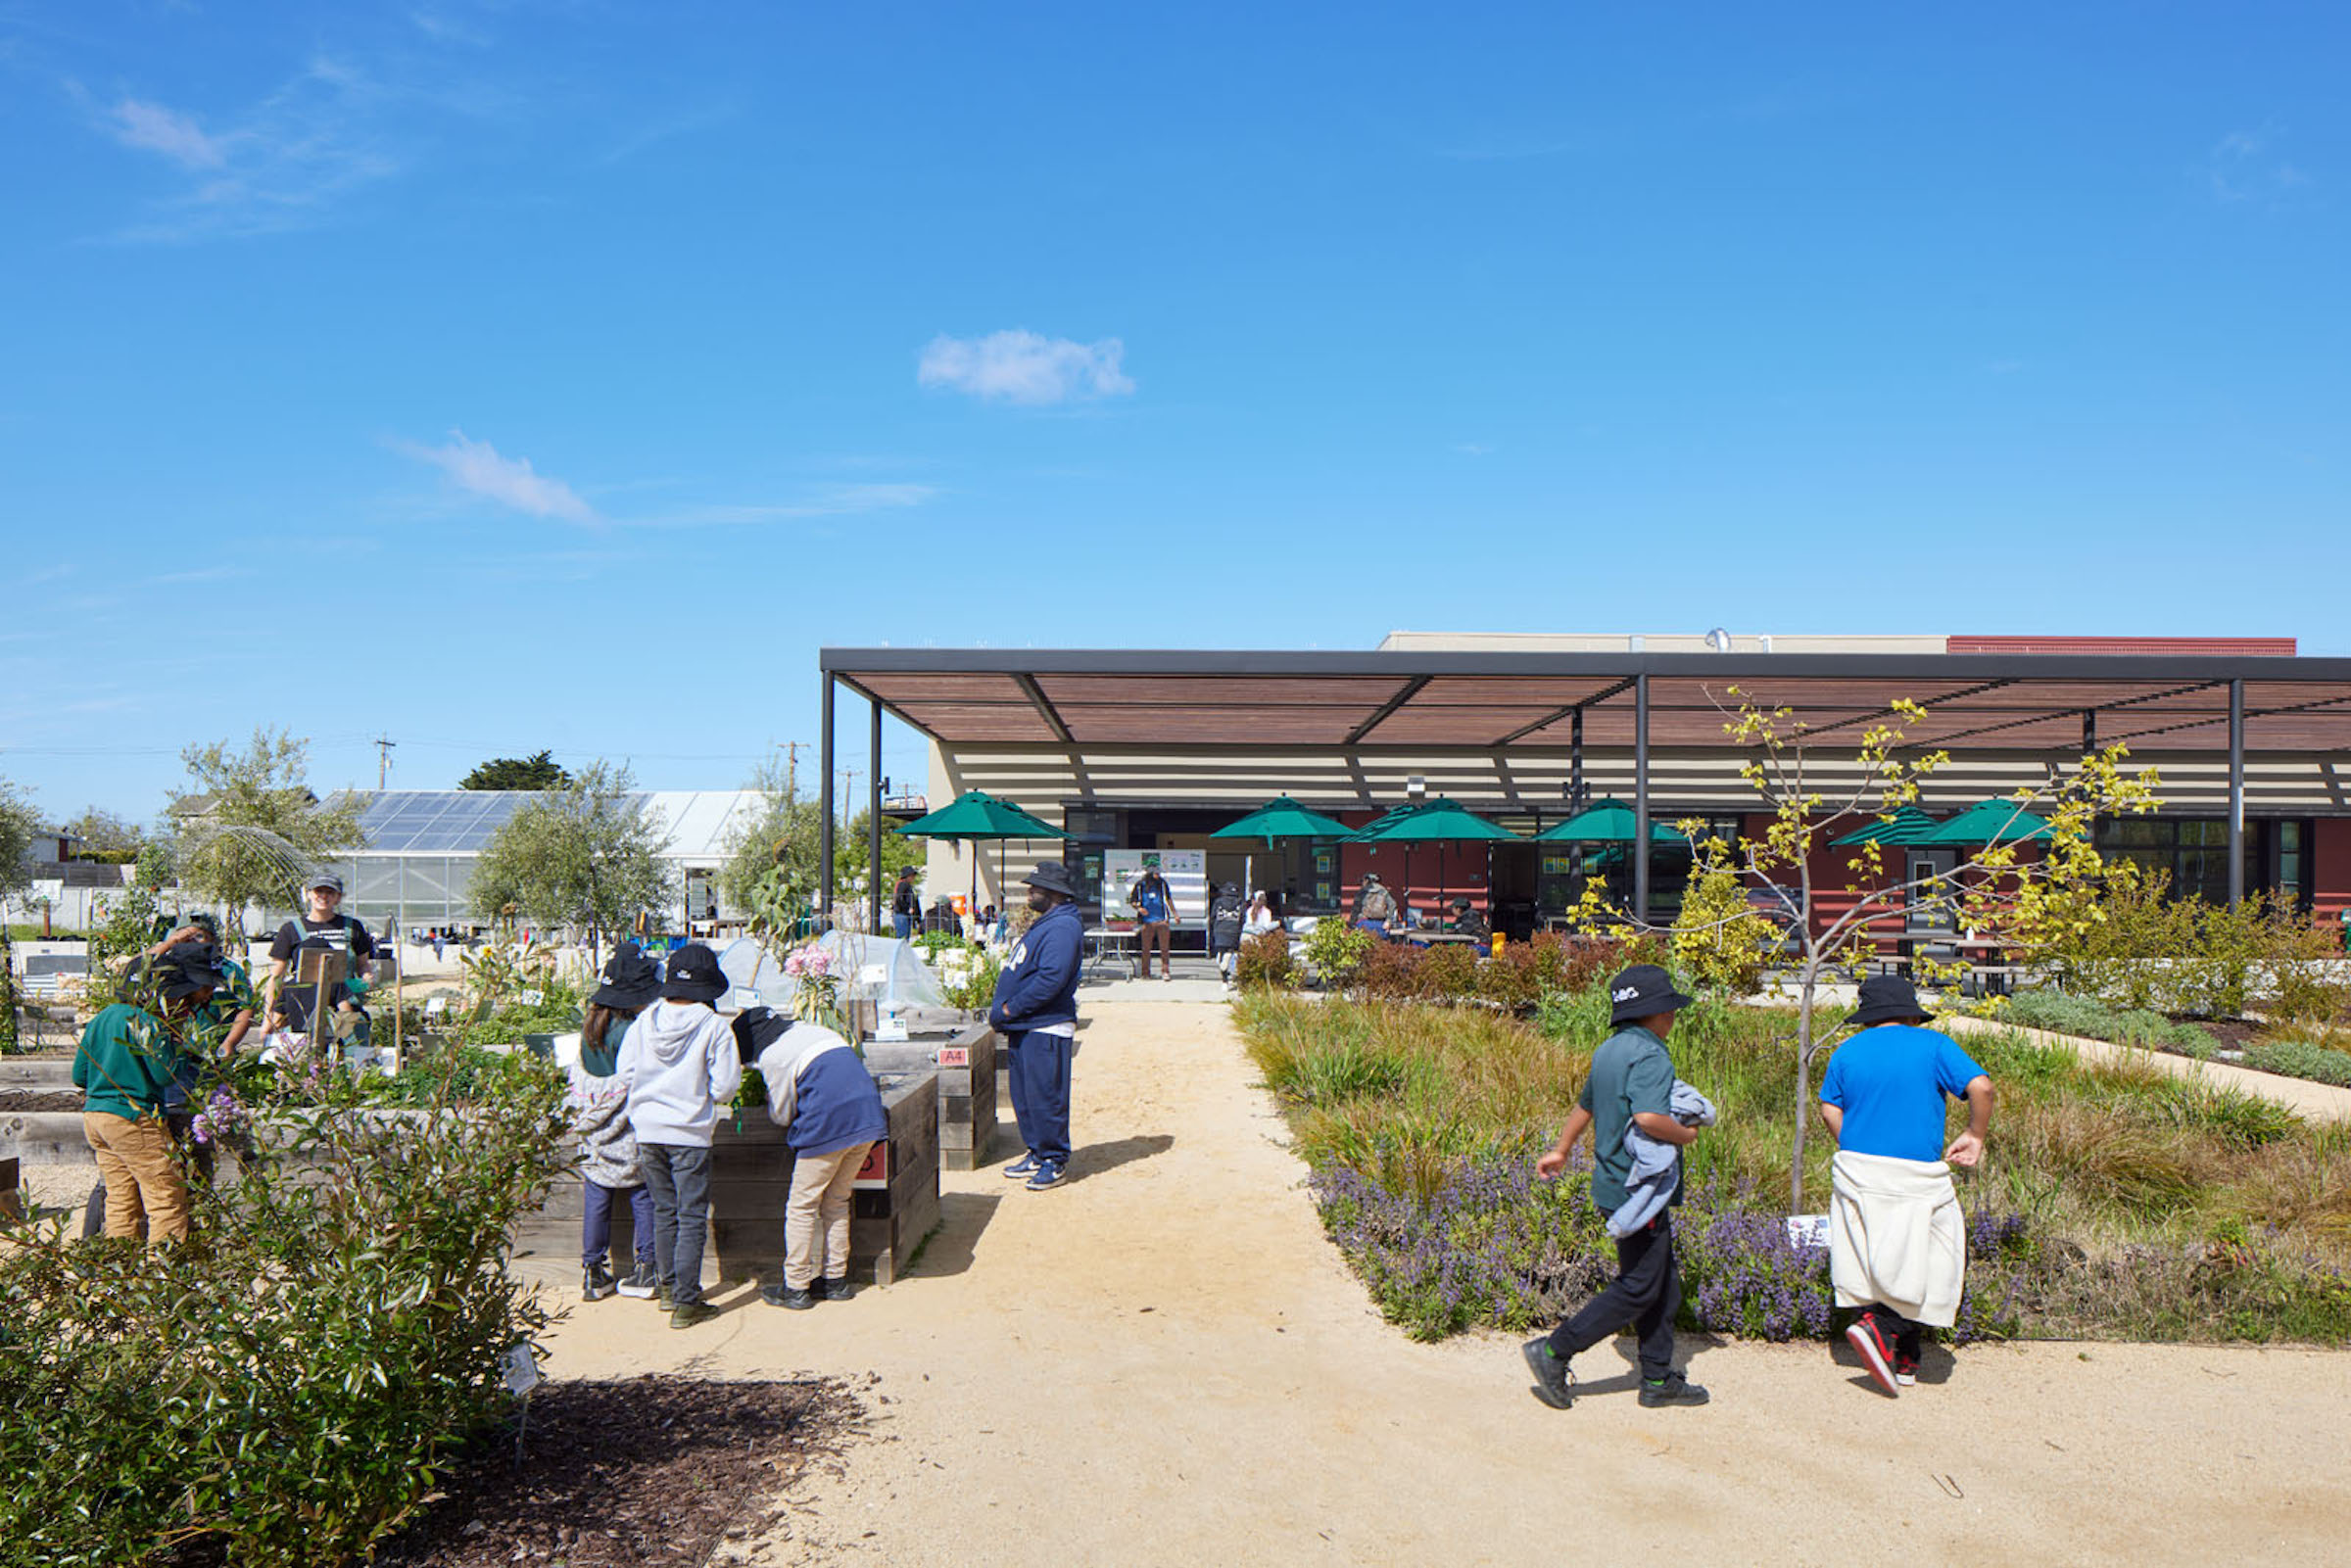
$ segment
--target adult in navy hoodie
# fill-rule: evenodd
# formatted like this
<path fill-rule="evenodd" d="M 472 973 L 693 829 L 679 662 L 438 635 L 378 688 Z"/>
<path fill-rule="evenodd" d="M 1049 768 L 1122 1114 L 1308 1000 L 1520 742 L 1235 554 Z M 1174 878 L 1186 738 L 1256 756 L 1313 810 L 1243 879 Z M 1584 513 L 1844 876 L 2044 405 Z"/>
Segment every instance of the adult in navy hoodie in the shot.
<path fill-rule="evenodd" d="M 988 1020 L 1005 1041 L 1014 1112 L 1028 1154 L 1005 1170 L 1009 1177 L 1027 1176 L 1030 1189 L 1040 1190 L 1060 1183 L 1070 1155 L 1071 1064 L 1076 1034 L 1076 996 L 1081 961 L 1082 924 L 1074 883 L 1063 866 L 1047 862 L 1025 879 L 1031 906 L 1039 917 L 1019 938 L 997 981 Z"/>

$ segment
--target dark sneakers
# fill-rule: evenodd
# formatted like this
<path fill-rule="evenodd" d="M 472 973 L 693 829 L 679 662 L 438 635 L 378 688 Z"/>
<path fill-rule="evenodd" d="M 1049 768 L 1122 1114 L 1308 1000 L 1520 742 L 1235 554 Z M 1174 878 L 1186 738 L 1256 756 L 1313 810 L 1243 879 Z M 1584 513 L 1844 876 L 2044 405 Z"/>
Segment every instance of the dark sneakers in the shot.
<path fill-rule="evenodd" d="M 836 1278 L 825 1278 L 812 1282 L 811 1291 L 820 1301 L 840 1302 L 850 1300 L 856 1293 L 858 1287 L 845 1277 Z"/>
<path fill-rule="evenodd" d="M 818 1297 L 809 1289 L 792 1287 L 787 1283 L 762 1287 L 760 1294 L 762 1301 L 771 1306 L 796 1310 L 811 1309 L 817 1303 Z"/>
<path fill-rule="evenodd" d="M 1522 1354 L 1535 1380 L 1535 1392 L 1542 1402 L 1557 1409 L 1568 1409 L 1574 1402 L 1574 1379 L 1567 1360 L 1559 1357 L 1552 1351 L 1547 1338 L 1538 1338 L 1523 1343 Z"/>
<path fill-rule="evenodd" d="M 698 1302 L 677 1304 L 670 1314 L 670 1324 L 673 1329 L 686 1329 L 720 1316 L 720 1309 L 709 1302 Z"/>
<path fill-rule="evenodd" d="M 1711 1397 L 1703 1387 L 1690 1382 L 1683 1374 L 1677 1372 L 1660 1381 L 1644 1380 L 1638 1396 L 1639 1402 L 1643 1407 L 1691 1406 L 1705 1405 Z"/>
<path fill-rule="evenodd" d="M 658 1281 L 651 1264 L 639 1262 L 630 1274 L 618 1280 L 616 1285 L 619 1295 L 634 1299 L 651 1299 L 655 1297 L 658 1287 Z"/>
<path fill-rule="evenodd" d="M 600 1301 L 615 1293 L 615 1282 L 603 1263 L 596 1262 L 585 1265 L 582 1290 L 583 1299 L 588 1302 Z"/>
<path fill-rule="evenodd" d="M 1847 1328 L 1846 1337 L 1862 1361 L 1868 1373 L 1888 1397 L 1898 1398 L 1899 1392 L 1895 1367 L 1895 1349 L 1884 1334 L 1874 1313 L 1864 1312 Z"/>

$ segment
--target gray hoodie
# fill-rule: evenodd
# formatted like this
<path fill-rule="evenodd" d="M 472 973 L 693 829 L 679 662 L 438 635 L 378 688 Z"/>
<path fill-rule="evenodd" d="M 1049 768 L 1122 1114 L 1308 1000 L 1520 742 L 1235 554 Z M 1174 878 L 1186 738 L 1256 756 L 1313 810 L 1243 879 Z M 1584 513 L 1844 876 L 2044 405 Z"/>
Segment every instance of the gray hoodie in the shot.
<path fill-rule="evenodd" d="M 705 1004 L 661 1000 L 638 1016 L 629 1030 L 613 1075 L 628 1081 L 627 1117 L 639 1143 L 709 1147 L 719 1112 L 740 1090 L 743 1074 L 739 1051 L 729 1022 Z"/>
<path fill-rule="evenodd" d="M 1622 1144 L 1632 1160 L 1627 1182 L 1627 1202 L 1610 1214 L 1605 1227 L 1611 1238 L 1621 1238 L 1644 1228 L 1674 1199 L 1678 1178 L 1676 1174 L 1678 1148 L 1645 1133 L 1637 1123 L 1628 1122 Z M 1711 1102 L 1692 1085 L 1676 1078 L 1668 1105 L 1673 1118 L 1687 1126 L 1712 1126 L 1718 1115 Z"/>

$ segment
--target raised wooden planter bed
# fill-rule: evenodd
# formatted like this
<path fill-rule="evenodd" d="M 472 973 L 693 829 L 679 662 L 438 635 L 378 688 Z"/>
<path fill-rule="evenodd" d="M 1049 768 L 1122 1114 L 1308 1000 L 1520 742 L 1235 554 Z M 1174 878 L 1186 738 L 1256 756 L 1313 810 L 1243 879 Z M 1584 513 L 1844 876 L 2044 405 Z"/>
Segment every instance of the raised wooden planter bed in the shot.
<path fill-rule="evenodd" d="M 852 1200 L 850 1278 L 882 1285 L 892 1283 L 938 1219 L 939 1150 L 936 1070 L 876 1072 L 890 1129 L 861 1173 Z M 794 1157 L 763 1110 L 753 1108 L 720 1124 L 713 1139 L 712 1247 L 723 1283 L 774 1277 L 785 1257 L 786 1213 Z"/>
<path fill-rule="evenodd" d="M 983 1022 L 962 1027 L 951 1034 L 898 1042 L 868 1042 L 864 1048 L 868 1068 L 877 1072 L 934 1070 L 937 1076 L 939 1164 L 943 1169 L 971 1170 L 985 1163 L 997 1123 L 998 1098 L 998 1053 L 996 1032 Z"/>

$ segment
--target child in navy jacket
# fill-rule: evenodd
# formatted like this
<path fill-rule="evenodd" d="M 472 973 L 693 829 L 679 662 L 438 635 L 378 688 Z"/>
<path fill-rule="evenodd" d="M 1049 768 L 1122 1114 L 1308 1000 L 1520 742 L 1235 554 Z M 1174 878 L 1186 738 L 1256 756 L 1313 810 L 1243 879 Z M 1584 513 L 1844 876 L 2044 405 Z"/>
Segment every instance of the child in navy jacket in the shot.
<path fill-rule="evenodd" d="M 836 1031 L 803 1021 L 782 1030 L 758 1053 L 757 1066 L 766 1086 L 771 1118 L 784 1129 L 794 1160 L 787 1215 L 787 1254 L 782 1284 L 763 1288 L 762 1299 L 775 1306 L 803 1310 L 819 1300 L 846 1300 L 854 1291 L 846 1277 L 850 1251 L 850 1207 L 853 1182 L 872 1146 L 888 1137 L 887 1114 L 878 1088 L 854 1048 Z"/>

